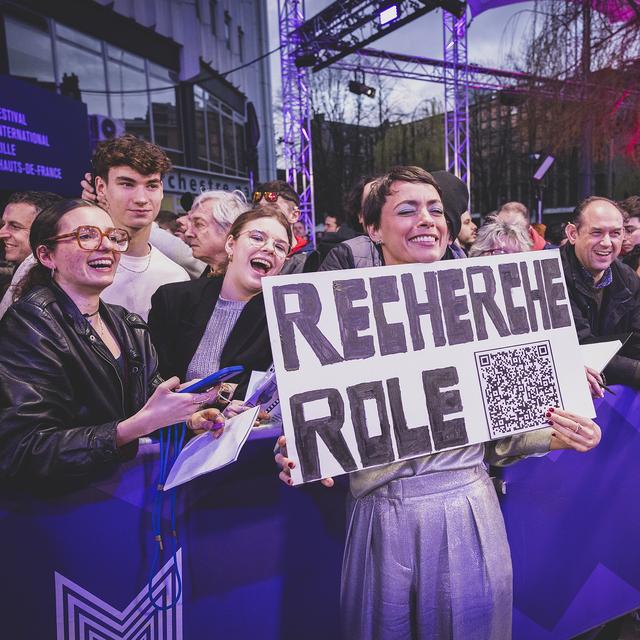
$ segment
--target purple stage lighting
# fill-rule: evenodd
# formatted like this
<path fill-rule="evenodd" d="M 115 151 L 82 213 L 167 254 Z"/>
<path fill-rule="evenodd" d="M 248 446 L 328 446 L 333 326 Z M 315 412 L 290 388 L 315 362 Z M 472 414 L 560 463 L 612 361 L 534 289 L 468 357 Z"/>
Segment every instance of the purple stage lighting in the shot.
<path fill-rule="evenodd" d="M 398 18 L 399 14 L 398 7 L 395 3 L 391 5 L 388 5 L 382 8 L 379 14 L 379 18 L 380 26 L 383 26 L 392 22 Z"/>

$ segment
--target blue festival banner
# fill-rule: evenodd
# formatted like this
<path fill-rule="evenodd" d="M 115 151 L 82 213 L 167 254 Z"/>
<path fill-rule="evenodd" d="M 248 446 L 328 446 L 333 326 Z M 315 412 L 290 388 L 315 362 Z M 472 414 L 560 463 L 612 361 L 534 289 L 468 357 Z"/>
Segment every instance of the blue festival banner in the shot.
<path fill-rule="evenodd" d="M 0 189 L 12 191 L 36 190 L 53 192 L 69 197 L 78 197 L 80 193 L 79 181 L 89 168 L 90 153 L 89 130 L 86 104 L 9 76 L 0 76 Z"/>

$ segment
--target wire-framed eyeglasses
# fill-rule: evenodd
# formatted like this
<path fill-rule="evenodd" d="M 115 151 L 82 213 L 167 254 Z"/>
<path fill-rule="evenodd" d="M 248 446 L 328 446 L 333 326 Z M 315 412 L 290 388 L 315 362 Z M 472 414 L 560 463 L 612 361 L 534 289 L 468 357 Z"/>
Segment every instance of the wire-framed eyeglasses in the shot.
<path fill-rule="evenodd" d="M 103 242 L 103 238 L 107 238 L 113 246 L 113 250 L 120 252 L 124 252 L 128 250 L 130 239 L 129 233 L 126 230 L 117 228 L 109 228 L 103 231 L 98 227 L 90 225 L 83 225 L 76 228 L 74 231 L 49 238 L 46 242 L 56 242 L 71 238 L 75 238 L 80 248 L 86 251 L 93 251 L 99 249 Z"/>
<path fill-rule="evenodd" d="M 263 248 L 271 241 L 273 248 L 274 254 L 278 257 L 282 259 L 286 258 L 290 250 L 290 246 L 287 242 L 275 238 L 259 230 L 254 229 L 241 232 L 237 236 L 247 235 L 251 244 L 257 248 Z"/>

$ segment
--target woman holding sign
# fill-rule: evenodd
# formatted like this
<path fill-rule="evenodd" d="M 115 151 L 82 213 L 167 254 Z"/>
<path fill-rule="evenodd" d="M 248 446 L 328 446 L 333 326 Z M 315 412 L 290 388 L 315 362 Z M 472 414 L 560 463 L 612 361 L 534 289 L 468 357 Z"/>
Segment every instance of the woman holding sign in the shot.
<path fill-rule="evenodd" d="M 224 276 L 205 278 L 188 282 L 164 285 L 153 295 L 149 323 L 153 342 L 158 350 L 161 374 L 165 376 L 173 375 L 200 378 L 220 368 L 232 365 L 243 365 L 246 371 L 240 378 L 236 395 L 242 397 L 252 370 L 265 371 L 273 363 L 262 294 L 262 278 L 280 273 L 292 244 L 292 232 L 285 216 L 276 205 L 266 204 L 240 214 L 230 228 L 225 244 L 228 262 Z"/>
<path fill-rule="evenodd" d="M 30 244 L 37 261 L 21 286 L 20 299 L 9 308 L 0 325 L 0 479 L 31 487 L 38 483 L 49 488 L 86 482 L 136 455 L 138 439 L 164 426 L 188 419 L 199 405 L 210 400 L 212 394 L 173 393 L 180 383 L 176 377 L 163 382 L 157 374 L 156 356 L 145 324 L 138 315 L 100 301 L 100 293 L 112 282 L 122 252 L 126 250 L 130 239 L 127 231 L 113 227 L 112 219 L 102 208 L 84 200 L 61 200 L 39 213 L 30 230 Z M 212 409 L 197 413 L 192 423 L 199 428 L 211 428 L 219 412 Z"/>
<path fill-rule="evenodd" d="M 350 473 L 350 510 L 342 577 L 341 602 L 344 638 L 416 638 L 505 639 L 511 637 L 512 593 L 511 561 L 503 519 L 494 487 L 486 471 L 484 459 L 500 465 L 530 455 L 540 455 L 554 448 L 572 448 L 583 452 L 597 445 L 601 431 L 592 420 L 550 408 L 546 416 L 553 428 L 529 432 L 486 445 L 478 444 Z M 385 265 L 428 263 L 453 258 L 448 246 L 454 221 L 448 219 L 443 207 L 440 189 L 431 175 L 418 167 L 398 167 L 376 180 L 365 203 L 365 221 L 370 238 L 380 248 Z M 289 470 L 296 464 L 282 451 L 275 459 L 282 467 L 281 478 L 290 484 Z"/>

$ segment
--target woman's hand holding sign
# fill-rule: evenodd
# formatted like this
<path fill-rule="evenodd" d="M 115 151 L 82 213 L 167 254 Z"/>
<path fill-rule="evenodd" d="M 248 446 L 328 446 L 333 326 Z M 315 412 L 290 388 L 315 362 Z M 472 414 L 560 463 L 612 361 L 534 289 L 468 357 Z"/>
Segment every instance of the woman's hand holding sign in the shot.
<path fill-rule="evenodd" d="M 281 469 L 279 476 L 280 480 L 286 484 L 291 486 L 293 485 L 293 481 L 291 477 L 291 469 L 295 468 L 295 462 L 287 457 L 286 440 L 286 436 L 280 436 L 277 441 L 276 448 L 278 452 L 275 456 L 275 462 Z M 321 479 L 321 483 L 326 487 L 333 487 L 334 483 L 333 477 Z"/>
<path fill-rule="evenodd" d="M 597 446 L 601 438 L 601 431 L 599 426 L 591 419 L 556 408 L 550 408 L 545 414 L 550 425 L 553 429 L 550 450 L 565 449 L 573 449 L 580 452 L 586 452 Z"/>

